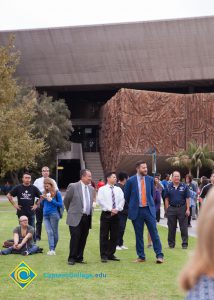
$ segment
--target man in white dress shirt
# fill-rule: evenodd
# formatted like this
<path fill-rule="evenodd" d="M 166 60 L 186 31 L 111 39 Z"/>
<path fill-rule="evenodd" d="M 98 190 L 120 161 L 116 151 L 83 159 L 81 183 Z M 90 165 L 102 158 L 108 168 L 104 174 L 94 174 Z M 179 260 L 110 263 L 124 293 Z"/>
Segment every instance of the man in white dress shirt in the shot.
<path fill-rule="evenodd" d="M 40 205 L 36 210 L 36 241 L 41 240 L 42 225 L 43 219 L 43 207 Z M 40 191 L 42 193 L 44 193 L 44 179 L 49 177 L 50 173 L 49 168 L 46 166 L 45 165 L 42 169 L 42 177 L 36 179 L 33 185 L 37 187 Z M 58 187 L 56 181 L 52 179 L 54 182 L 56 190 L 58 190 Z"/>
<path fill-rule="evenodd" d="M 119 261 L 120 259 L 115 256 L 114 254 L 116 250 L 118 236 L 119 230 L 119 219 L 118 212 L 123 210 L 124 204 L 125 203 L 123 191 L 120 187 L 115 186 L 117 179 L 115 172 L 109 172 L 106 177 L 107 179 L 107 184 L 99 189 L 97 197 L 97 202 L 100 206 L 102 210 L 100 221 L 100 250 L 101 262 L 105 263 L 109 260 Z"/>

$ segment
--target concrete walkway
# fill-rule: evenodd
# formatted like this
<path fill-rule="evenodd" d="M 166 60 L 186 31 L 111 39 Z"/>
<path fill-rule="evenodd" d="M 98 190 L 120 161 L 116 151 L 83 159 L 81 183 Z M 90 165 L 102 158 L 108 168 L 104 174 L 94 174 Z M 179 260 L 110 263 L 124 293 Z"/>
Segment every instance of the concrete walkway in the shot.
<path fill-rule="evenodd" d="M 0 195 L 0 202 L 8 200 L 7 199 L 7 197 L 3 195 Z"/>
<path fill-rule="evenodd" d="M 191 220 L 191 223 L 192 227 L 189 227 L 188 230 L 189 236 L 196 237 L 197 237 L 197 220 Z M 164 227 L 168 228 L 167 223 L 167 218 L 163 218 L 164 216 L 164 212 L 163 203 L 161 206 L 161 218 L 159 223 L 158 224 Z M 179 232 L 180 232 L 179 225 L 178 223 L 177 230 Z"/>
<path fill-rule="evenodd" d="M 188 230 L 189 236 L 196 237 L 197 237 L 197 220 L 192 220 L 191 223 L 192 227 L 189 227 Z M 165 217 L 163 220 L 162 218 L 158 224 L 164 227 L 168 228 L 167 224 L 167 220 Z M 177 231 L 180 232 L 179 225 L 178 223 L 178 226 Z"/>

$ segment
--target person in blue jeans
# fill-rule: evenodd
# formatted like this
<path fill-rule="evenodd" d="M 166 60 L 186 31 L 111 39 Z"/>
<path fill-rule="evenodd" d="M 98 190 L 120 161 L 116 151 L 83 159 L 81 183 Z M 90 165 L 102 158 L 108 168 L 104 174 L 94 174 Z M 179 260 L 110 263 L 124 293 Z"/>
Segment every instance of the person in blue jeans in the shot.
<path fill-rule="evenodd" d="M 28 255 L 32 254 L 37 253 L 39 252 L 39 248 L 33 241 L 34 229 L 32 226 L 28 225 L 28 220 L 27 216 L 21 216 L 19 220 L 20 225 L 16 227 L 13 231 L 13 238 L 14 242 L 13 246 L 10 247 L 4 250 L 0 250 L 0 255 L 17 254 Z"/>
<path fill-rule="evenodd" d="M 62 198 L 60 192 L 56 190 L 54 182 L 51 178 L 45 178 L 44 181 L 44 188 L 45 190 L 43 196 L 42 194 L 43 200 L 42 199 L 43 207 L 43 214 L 44 222 L 48 237 L 49 249 L 49 250 L 46 255 L 56 255 L 56 254 L 55 250 L 58 242 L 58 225 L 60 217 L 59 209 L 62 207 Z"/>

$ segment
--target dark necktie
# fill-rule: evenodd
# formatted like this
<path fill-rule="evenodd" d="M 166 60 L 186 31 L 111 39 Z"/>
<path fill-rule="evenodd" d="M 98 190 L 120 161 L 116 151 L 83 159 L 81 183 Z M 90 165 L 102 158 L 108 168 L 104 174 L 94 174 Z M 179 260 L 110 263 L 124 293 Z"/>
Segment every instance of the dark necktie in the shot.
<path fill-rule="evenodd" d="M 115 195 L 113 190 L 114 188 L 114 186 L 109 187 L 111 188 L 112 194 L 112 208 L 115 209 L 116 208 Z"/>

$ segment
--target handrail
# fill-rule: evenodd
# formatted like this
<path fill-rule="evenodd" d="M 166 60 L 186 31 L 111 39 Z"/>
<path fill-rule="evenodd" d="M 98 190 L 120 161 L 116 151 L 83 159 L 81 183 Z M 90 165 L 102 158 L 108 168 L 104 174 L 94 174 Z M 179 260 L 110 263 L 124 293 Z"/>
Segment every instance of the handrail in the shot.
<path fill-rule="evenodd" d="M 80 161 L 81 169 L 85 169 L 85 163 L 84 159 L 83 154 L 82 144 L 81 143 L 79 144 L 80 150 Z"/>
<path fill-rule="evenodd" d="M 79 159 L 80 161 L 81 169 L 85 169 L 85 163 L 83 153 L 82 144 L 80 143 L 71 143 L 70 151 L 62 152 L 58 154 L 58 159 L 63 160 L 75 159 Z"/>

